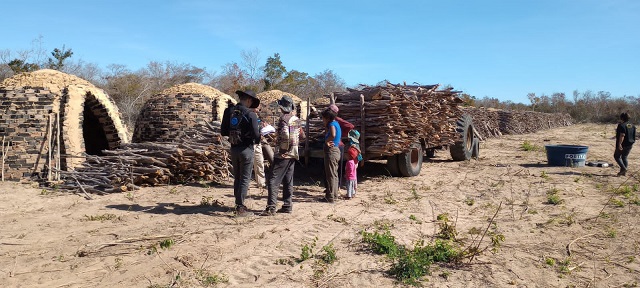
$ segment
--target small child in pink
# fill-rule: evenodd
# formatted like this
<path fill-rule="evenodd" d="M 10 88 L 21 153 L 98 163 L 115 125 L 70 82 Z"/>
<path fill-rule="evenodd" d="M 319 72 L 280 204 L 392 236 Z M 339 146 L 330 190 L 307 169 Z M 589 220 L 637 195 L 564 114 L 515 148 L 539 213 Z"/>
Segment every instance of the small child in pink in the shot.
<path fill-rule="evenodd" d="M 348 135 L 349 140 L 350 144 L 347 149 L 346 157 L 345 170 L 346 187 L 347 193 L 346 198 L 349 199 L 353 198 L 355 196 L 357 188 L 357 169 L 359 162 L 360 149 L 359 148 L 359 132 L 355 130 L 351 130 Z"/>

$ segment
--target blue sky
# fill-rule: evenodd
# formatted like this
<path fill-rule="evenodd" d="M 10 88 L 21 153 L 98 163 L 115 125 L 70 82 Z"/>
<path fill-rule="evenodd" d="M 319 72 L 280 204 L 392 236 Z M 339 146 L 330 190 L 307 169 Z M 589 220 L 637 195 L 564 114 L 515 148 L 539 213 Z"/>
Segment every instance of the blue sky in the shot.
<path fill-rule="evenodd" d="M 95 63 L 104 68 L 110 64 L 123 64 L 134 71 L 152 61 L 173 61 L 219 71 L 224 64 L 241 61 L 240 52 L 258 48 L 262 61 L 278 52 L 286 68 L 314 74 L 330 69 L 343 78 L 348 85 L 371 84 L 387 79 L 394 83 L 448 84 L 477 97 L 489 96 L 504 100 L 527 103 L 526 93 L 548 94 L 563 92 L 570 96 L 573 90 L 609 91 L 615 96 L 640 95 L 640 0 L 513 0 L 463 1 L 459 0 L 423 1 L 333 1 L 268 1 L 246 0 L 211 1 L 197 0 L 171 1 L 76 0 L 56 1 L 4 0 L 0 5 L 2 9 L 0 48 L 15 51 L 29 49 L 32 41 L 42 35 L 46 51 L 65 45 L 75 53 L 72 59 Z"/>

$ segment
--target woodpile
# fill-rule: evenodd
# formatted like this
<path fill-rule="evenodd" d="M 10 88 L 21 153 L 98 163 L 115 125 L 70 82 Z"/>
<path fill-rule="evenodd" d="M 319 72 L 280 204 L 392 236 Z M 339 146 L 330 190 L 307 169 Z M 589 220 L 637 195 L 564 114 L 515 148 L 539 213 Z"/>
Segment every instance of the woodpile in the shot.
<path fill-rule="evenodd" d="M 472 107 L 466 107 L 462 110 L 473 117 L 474 125 L 476 129 L 482 138 L 498 137 L 504 134 L 523 134 L 536 132 L 541 130 L 573 125 L 573 120 L 569 114 L 563 113 L 545 113 L 529 111 L 508 111 L 496 109 L 492 109 Z"/>
<path fill-rule="evenodd" d="M 339 109 L 338 116 L 352 123 L 365 136 L 364 155 L 371 157 L 387 156 L 407 152 L 412 144 L 421 141 L 428 147 L 432 147 L 453 144 L 458 138 L 455 128 L 456 120 L 463 114 L 458 106 L 462 101 L 458 96 L 458 92 L 449 88 L 438 91 L 438 85 L 421 86 L 415 85 L 397 85 L 387 84 L 386 86 L 364 87 L 360 89 L 350 89 L 346 92 L 334 93 L 335 103 Z M 311 141 L 321 139 L 325 133 L 321 118 L 314 118 L 309 121 Z M 317 109 L 321 111 L 329 105 L 320 105 Z M 365 100 L 361 104 L 361 94 Z"/>
<path fill-rule="evenodd" d="M 104 193 L 128 191 L 136 189 L 140 186 L 152 186 L 201 181 L 212 181 L 220 184 L 231 175 L 230 168 L 230 159 L 228 154 L 229 144 L 225 137 L 221 136 L 219 131 L 220 123 L 215 121 L 213 124 L 196 126 L 185 133 L 185 137 L 179 141 L 171 142 L 159 142 L 133 143 L 124 145 L 118 149 L 103 151 L 104 156 L 93 156 L 87 155 L 85 163 L 79 168 L 72 171 L 62 171 L 65 182 L 59 187 L 65 189 L 79 189 L 83 191 L 98 193 Z"/>

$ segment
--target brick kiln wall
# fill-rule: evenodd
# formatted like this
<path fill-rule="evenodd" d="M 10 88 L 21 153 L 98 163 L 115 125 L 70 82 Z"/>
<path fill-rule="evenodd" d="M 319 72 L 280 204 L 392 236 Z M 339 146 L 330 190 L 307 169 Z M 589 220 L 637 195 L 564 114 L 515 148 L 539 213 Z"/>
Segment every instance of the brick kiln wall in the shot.
<path fill-rule="evenodd" d="M 146 142 L 171 142 L 184 136 L 184 131 L 194 127 L 199 124 L 204 124 L 214 121 L 217 114 L 213 99 L 207 96 L 200 94 L 187 94 L 179 93 L 168 95 L 157 95 L 145 103 L 137 119 L 132 141 L 133 143 Z"/>
<path fill-rule="evenodd" d="M 10 89 L 0 88 L 0 127 L 0 139 L 4 136 L 7 154 L 3 156 L 5 162 L 4 169 L 5 180 L 18 180 L 24 177 L 28 177 L 35 173 L 40 172 L 48 160 L 48 147 L 45 143 L 47 138 L 49 122 L 49 115 L 53 112 L 55 96 L 49 90 L 41 88 L 18 88 Z"/>

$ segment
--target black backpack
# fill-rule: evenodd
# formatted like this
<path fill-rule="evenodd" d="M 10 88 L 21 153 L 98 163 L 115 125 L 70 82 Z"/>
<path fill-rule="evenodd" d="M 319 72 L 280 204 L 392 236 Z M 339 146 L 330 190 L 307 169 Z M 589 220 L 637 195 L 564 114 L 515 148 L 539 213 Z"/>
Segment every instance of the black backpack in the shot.
<path fill-rule="evenodd" d="M 242 144 L 244 139 L 243 126 L 243 122 L 249 122 L 245 115 L 237 106 L 233 108 L 230 117 L 229 142 L 233 145 L 237 145 Z"/>

